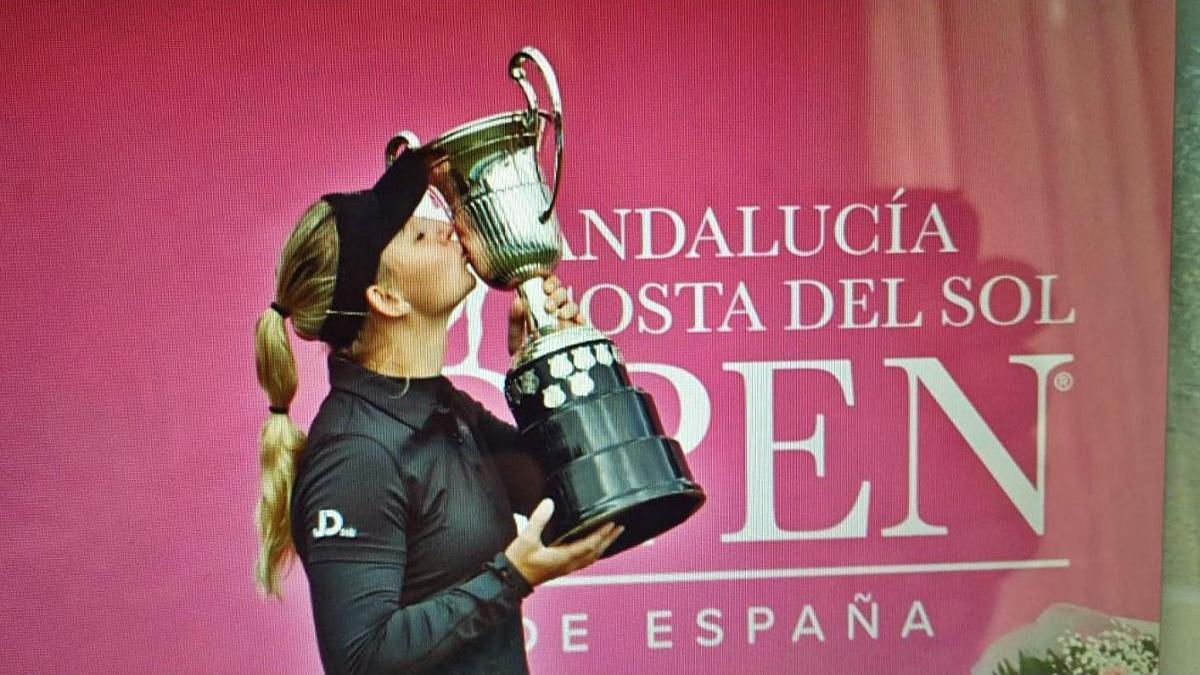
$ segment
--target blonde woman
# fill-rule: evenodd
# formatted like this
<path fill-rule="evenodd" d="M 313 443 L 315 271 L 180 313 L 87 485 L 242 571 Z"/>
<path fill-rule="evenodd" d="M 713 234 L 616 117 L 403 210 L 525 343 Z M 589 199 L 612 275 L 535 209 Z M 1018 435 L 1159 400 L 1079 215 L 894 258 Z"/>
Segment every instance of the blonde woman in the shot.
<path fill-rule="evenodd" d="M 527 673 L 520 605 L 537 585 L 593 563 L 622 531 L 609 524 L 570 546 L 545 547 L 540 538 L 554 505 L 541 497 L 541 475 L 535 461 L 519 452 L 515 428 L 497 419 L 441 375 L 450 314 L 476 284 L 445 210 L 432 198 L 421 162 L 405 151 L 369 191 L 324 196 L 305 213 L 284 246 L 278 267 L 275 300 L 256 323 L 257 378 L 269 397 L 269 415 L 261 437 L 262 493 L 256 516 L 262 545 L 255 576 L 263 591 L 281 597 L 281 579 L 288 561 L 297 554 L 307 574 L 321 661 L 330 673 Z M 289 418 L 288 412 L 298 381 L 286 329 L 288 317 L 299 338 L 329 343 L 330 389 L 306 437 Z M 555 276 L 545 280 L 547 307 L 565 325 L 583 321 Z M 513 352 L 523 340 L 522 307 L 518 299 L 510 312 L 509 347 Z M 513 512 L 529 515 L 529 524 L 517 535 Z"/>

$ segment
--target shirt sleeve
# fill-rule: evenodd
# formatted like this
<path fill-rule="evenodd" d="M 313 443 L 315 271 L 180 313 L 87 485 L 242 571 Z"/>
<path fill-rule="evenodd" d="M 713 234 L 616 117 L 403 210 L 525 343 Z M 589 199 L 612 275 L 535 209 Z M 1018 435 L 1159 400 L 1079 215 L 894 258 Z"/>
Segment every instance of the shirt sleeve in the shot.
<path fill-rule="evenodd" d="M 404 486 L 390 452 L 370 438 L 346 435 L 321 448 L 318 477 L 300 497 L 299 512 L 306 518 L 301 531 L 306 541 L 305 570 L 309 581 L 317 638 L 323 665 L 328 673 L 346 674 L 424 672 L 493 628 L 519 607 L 521 602 L 533 589 L 502 552 L 483 565 L 478 575 L 415 604 L 400 606 L 407 553 L 408 518 Z"/>
<path fill-rule="evenodd" d="M 465 403 L 471 407 L 477 419 L 475 429 L 486 453 L 491 457 L 500 475 L 514 512 L 528 517 L 544 496 L 545 473 L 538 459 L 523 445 L 519 431 L 513 424 L 499 419 L 491 413 L 482 405 L 465 396 Z"/>

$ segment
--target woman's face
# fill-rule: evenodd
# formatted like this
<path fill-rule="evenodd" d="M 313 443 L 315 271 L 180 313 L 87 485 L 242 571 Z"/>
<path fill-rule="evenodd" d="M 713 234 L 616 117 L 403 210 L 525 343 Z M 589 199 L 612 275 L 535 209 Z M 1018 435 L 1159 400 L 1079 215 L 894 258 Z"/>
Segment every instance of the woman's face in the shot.
<path fill-rule="evenodd" d="M 458 240 L 451 223 L 414 215 L 382 252 L 381 271 L 387 271 L 380 279 L 389 285 L 394 285 L 414 310 L 427 317 L 435 317 L 449 314 L 475 286 L 476 278 L 469 270 L 463 246 Z"/>

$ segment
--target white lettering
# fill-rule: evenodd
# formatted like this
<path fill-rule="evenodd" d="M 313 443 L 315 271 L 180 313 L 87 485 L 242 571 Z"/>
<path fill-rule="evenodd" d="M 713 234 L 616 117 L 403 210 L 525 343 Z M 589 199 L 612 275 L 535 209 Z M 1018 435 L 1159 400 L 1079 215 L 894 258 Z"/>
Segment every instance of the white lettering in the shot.
<path fill-rule="evenodd" d="M 747 609 L 747 636 L 748 644 L 755 644 L 757 633 L 770 629 L 774 625 L 775 617 L 773 610 L 768 607 L 755 606 Z"/>
<path fill-rule="evenodd" d="M 798 642 L 803 635 L 815 635 L 820 642 L 825 642 L 825 637 L 812 605 L 805 604 L 800 616 L 797 621 L 791 637 L 791 642 Z"/>
<path fill-rule="evenodd" d="M 321 538 L 338 534 L 341 530 L 344 523 L 342 515 L 337 510 L 327 509 L 323 509 L 318 511 L 318 526 L 311 531 L 314 538 Z"/>
<path fill-rule="evenodd" d="M 918 600 L 913 602 L 905 621 L 901 634 L 901 639 L 906 639 L 911 631 L 915 630 L 919 630 L 923 632 L 929 637 L 934 637 L 934 631 L 931 623 L 922 602 Z"/>
<path fill-rule="evenodd" d="M 566 614 L 562 615 L 561 623 L 562 627 L 562 643 L 564 652 L 588 652 L 588 644 L 581 642 L 575 642 L 574 638 L 584 638 L 588 635 L 586 628 L 573 626 L 575 622 L 584 622 L 588 620 L 588 615 L 585 613 L 581 614 Z"/>
<path fill-rule="evenodd" d="M 704 647 L 713 647 L 718 646 L 723 643 L 724 634 L 723 630 L 719 624 L 713 623 L 706 620 L 711 616 L 716 619 L 721 619 L 721 614 L 720 610 L 713 608 L 709 608 L 700 611 L 697 615 L 696 620 L 697 626 L 703 629 L 710 631 L 713 635 L 712 637 L 697 636 L 696 640 L 698 644 Z"/>
<path fill-rule="evenodd" d="M 635 257 L 639 259 L 666 259 L 677 255 L 683 248 L 686 242 L 686 229 L 683 219 L 672 210 L 664 208 L 645 208 L 636 210 L 641 217 L 642 235 L 642 246 L 640 254 Z M 667 215 L 673 226 L 674 239 L 670 248 L 663 252 L 654 252 L 653 247 L 653 214 Z"/>
<path fill-rule="evenodd" d="M 1031 528 L 1038 535 L 1044 534 L 1045 498 L 1045 463 L 1047 430 L 1046 409 L 1048 375 L 1054 368 L 1073 361 L 1073 355 L 1068 354 L 1012 355 L 1008 362 L 1028 367 L 1036 374 L 1037 401 L 1036 448 L 1036 476 L 1034 482 L 1029 481 L 989 426 L 937 359 L 931 358 L 896 358 L 884 360 L 884 366 L 904 369 L 908 378 L 909 418 L 909 513 L 903 522 L 882 531 L 883 536 L 921 536 L 946 534 L 948 528 L 930 525 L 922 520 L 918 512 L 917 479 L 919 401 L 918 384 L 923 385 Z"/>
<path fill-rule="evenodd" d="M 654 610 L 647 612 L 646 618 L 647 640 L 647 646 L 651 649 L 670 649 L 673 643 L 670 639 L 664 640 L 657 639 L 659 634 L 669 634 L 673 628 L 668 624 L 659 625 L 658 620 L 663 619 L 669 620 L 672 614 L 670 610 Z"/>
<path fill-rule="evenodd" d="M 578 212 L 584 217 L 585 247 L 584 255 L 578 259 L 583 260 L 598 260 L 597 256 L 592 253 L 592 230 L 597 231 L 607 243 L 609 247 L 620 259 L 624 260 L 626 256 L 626 216 L 630 213 L 630 209 L 613 209 L 619 217 L 619 233 L 614 232 L 595 210 L 587 209 L 582 209 Z"/>
<path fill-rule="evenodd" d="M 871 483 L 863 481 L 853 506 L 841 523 L 822 530 L 783 530 L 778 525 L 775 514 L 774 454 L 781 451 L 801 451 L 809 454 L 814 460 L 817 476 L 825 476 L 825 456 L 824 415 L 816 415 L 813 434 L 803 440 L 779 441 L 774 438 L 774 376 L 776 370 L 813 370 L 833 376 L 840 388 L 846 404 L 852 408 L 854 403 L 850 360 L 835 360 L 750 362 L 731 362 L 723 364 L 723 370 L 738 372 L 744 380 L 745 402 L 746 465 L 745 486 L 747 493 L 745 523 L 739 531 L 720 535 L 722 543 L 850 538 L 866 538 Z"/>

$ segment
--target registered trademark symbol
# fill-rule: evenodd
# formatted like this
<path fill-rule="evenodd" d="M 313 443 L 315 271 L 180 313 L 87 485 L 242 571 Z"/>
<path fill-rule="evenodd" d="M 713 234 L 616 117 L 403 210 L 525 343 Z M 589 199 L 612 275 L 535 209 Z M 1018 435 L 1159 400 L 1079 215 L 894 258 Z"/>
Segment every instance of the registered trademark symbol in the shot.
<path fill-rule="evenodd" d="M 1058 391 L 1064 392 L 1069 390 L 1073 387 L 1074 381 L 1073 376 L 1068 372 L 1060 372 L 1055 377 L 1053 382 L 1055 387 Z"/>

